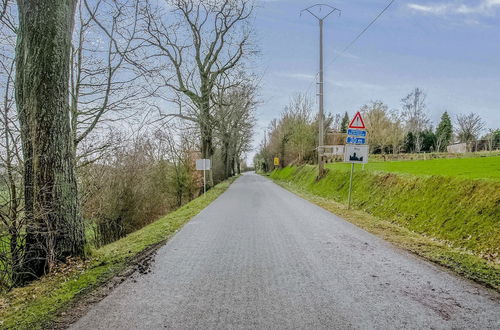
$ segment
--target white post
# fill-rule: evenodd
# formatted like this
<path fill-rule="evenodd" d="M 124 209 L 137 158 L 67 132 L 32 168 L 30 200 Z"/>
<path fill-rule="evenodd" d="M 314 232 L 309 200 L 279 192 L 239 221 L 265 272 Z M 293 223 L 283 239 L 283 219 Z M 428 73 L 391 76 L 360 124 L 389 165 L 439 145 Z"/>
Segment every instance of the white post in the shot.
<path fill-rule="evenodd" d="M 204 185 L 204 196 L 206 193 L 206 171 L 204 168 L 203 173 L 204 173 L 203 177 L 204 181 L 203 179 Z"/>
<path fill-rule="evenodd" d="M 351 201 L 352 182 L 353 179 L 354 163 L 351 164 L 350 181 L 349 187 L 348 200 L 348 209 L 350 209 Z"/>

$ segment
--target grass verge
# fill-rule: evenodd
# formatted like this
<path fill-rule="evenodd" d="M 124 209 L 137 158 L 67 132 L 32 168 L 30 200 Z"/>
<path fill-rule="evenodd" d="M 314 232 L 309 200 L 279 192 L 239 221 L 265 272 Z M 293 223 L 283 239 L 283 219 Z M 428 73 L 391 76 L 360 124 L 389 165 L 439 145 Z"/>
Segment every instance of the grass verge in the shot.
<path fill-rule="evenodd" d="M 52 273 L 25 287 L 15 289 L 0 298 L 0 329 L 41 329 L 49 325 L 66 306 L 96 289 L 127 268 L 136 257 L 149 249 L 159 246 L 167 240 L 186 223 L 224 192 L 235 179 L 233 178 L 216 186 L 207 192 L 206 196 L 201 196 L 173 212 L 149 225 L 115 242 L 94 251 L 88 260 L 71 262 Z"/>
<path fill-rule="evenodd" d="M 383 216 L 384 212 L 370 212 L 371 208 L 367 207 L 363 200 L 354 203 L 356 210 L 348 210 L 340 192 L 337 196 L 331 191 L 326 194 L 324 190 L 334 189 L 335 185 L 320 182 L 315 182 L 315 177 L 309 178 L 314 169 L 307 169 L 304 173 L 298 168 L 286 168 L 282 170 L 273 172 L 270 176 L 274 181 L 285 188 L 323 208 L 343 218 L 397 246 L 412 252 L 426 259 L 446 267 L 463 276 L 500 292 L 500 267 L 497 256 L 486 258 L 484 253 L 477 252 L 460 245 L 461 241 L 452 242 L 433 235 L 431 231 L 423 232 L 421 227 L 415 225 L 419 217 L 415 216 L 407 222 L 402 220 L 404 214 L 399 213 L 397 219 Z M 395 211 L 394 207 L 380 205 L 383 198 L 373 199 L 374 204 L 387 209 L 388 214 Z M 495 219 L 490 230 L 490 234 L 497 238 L 499 219 Z M 496 243 L 492 241 L 490 247 L 494 250 L 499 248 L 498 239 Z M 422 199 L 418 199 L 420 203 L 426 203 Z M 356 196 L 356 188 L 353 195 Z M 443 229 L 439 227 L 436 231 Z M 323 190 L 318 191 L 323 186 Z M 421 209 L 417 208 L 417 212 Z"/>

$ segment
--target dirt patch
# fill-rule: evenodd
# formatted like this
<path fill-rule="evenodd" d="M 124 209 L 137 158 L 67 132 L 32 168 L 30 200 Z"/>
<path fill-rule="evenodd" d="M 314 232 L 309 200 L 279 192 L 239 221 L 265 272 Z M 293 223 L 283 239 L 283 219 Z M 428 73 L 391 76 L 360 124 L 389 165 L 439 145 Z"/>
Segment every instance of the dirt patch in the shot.
<path fill-rule="evenodd" d="M 75 301 L 69 304 L 61 311 L 57 315 L 54 321 L 44 329 L 67 329 L 74 323 L 88 312 L 92 306 L 99 302 L 107 296 L 118 286 L 127 279 L 131 277 L 136 273 L 143 275 L 147 274 L 151 272 L 150 268 L 155 259 L 156 251 L 166 243 L 166 239 L 165 241 L 154 245 L 143 251 L 137 255 L 131 260 L 126 268 L 118 274 L 98 287 L 94 288 L 82 293 L 80 297 L 76 298 Z"/>

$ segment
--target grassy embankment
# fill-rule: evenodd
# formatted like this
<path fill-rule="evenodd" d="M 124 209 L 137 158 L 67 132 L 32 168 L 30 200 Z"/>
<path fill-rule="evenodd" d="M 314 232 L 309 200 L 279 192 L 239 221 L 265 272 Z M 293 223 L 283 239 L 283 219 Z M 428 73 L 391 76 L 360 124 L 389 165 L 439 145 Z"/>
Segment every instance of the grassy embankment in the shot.
<path fill-rule="evenodd" d="M 270 177 L 290 190 L 377 235 L 395 244 L 430 260 L 450 268 L 468 278 L 500 290 L 500 157 L 494 157 L 481 164 L 473 159 L 437 160 L 425 162 L 375 163 L 367 165 L 364 172 L 357 164 L 353 182 L 353 210 L 349 211 L 346 207 L 348 192 L 349 164 L 333 164 L 324 179 L 316 182 L 317 168 L 312 166 L 290 167 L 272 172 Z M 446 175 L 415 175 L 419 170 L 423 173 L 442 173 Z M 481 171 L 488 179 L 468 179 L 478 177 Z M 401 173 L 382 172 L 383 168 L 394 170 Z M 474 166 L 477 170 L 471 171 L 470 166 Z M 401 174 L 406 171 L 414 174 Z"/>
<path fill-rule="evenodd" d="M 47 276 L 25 287 L 15 289 L 0 298 L 0 328 L 15 329 L 41 329 L 48 325 L 69 303 L 73 302 L 89 293 L 129 267 L 137 256 L 160 245 L 169 238 L 187 222 L 207 206 L 226 190 L 235 179 L 231 179 L 216 186 L 207 192 L 206 196 L 202 196 L 194 200 L 177 210 L 149 225 L 115 242 L 93 251 L 91 257 L 87 260 L 72 263 Z"/>

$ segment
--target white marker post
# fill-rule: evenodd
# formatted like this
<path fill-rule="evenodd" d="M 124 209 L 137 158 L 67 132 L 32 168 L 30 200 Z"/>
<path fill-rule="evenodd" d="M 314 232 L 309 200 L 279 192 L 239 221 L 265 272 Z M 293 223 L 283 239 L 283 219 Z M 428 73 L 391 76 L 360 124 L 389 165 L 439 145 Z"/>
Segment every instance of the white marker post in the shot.
<path fill-rule="evenodd" d="M 196 160 L 196 169 L 198 170 L 202 170 L 203 172 L 203 180 L 204 192 L 204 196 L 206 193 L 206 171 L 211 169 L 211 160 L 209 159 L 200 159 Z"/>

